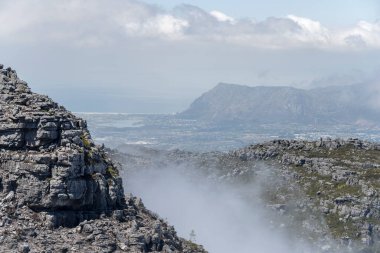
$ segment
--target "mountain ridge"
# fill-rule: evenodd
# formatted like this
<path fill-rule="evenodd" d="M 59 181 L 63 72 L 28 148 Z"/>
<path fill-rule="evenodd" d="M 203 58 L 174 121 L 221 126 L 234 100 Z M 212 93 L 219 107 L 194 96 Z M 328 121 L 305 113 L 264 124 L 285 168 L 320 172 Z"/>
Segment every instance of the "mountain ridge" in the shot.
<path fill-rule="evenodd" d="M 223 83 L 219 83 L 217 86 L 203 94 L 192 103 L 188 109 L 178 114 L 176 117 L 192 119 L 218 124 L 249 124 L 247 125 L 274 123 L 325 124 L 333 124 L 337 123 L 348 124 L 355 124 L 358 120 L 378 123 L 380 112 L 379 108 L 373 105 L 379 94 L 371 91 L 371 86 L 360 84 L 344 86 L 333 86 L 309 89 L 301 89 L 288 86 L 249 86 Z"/>

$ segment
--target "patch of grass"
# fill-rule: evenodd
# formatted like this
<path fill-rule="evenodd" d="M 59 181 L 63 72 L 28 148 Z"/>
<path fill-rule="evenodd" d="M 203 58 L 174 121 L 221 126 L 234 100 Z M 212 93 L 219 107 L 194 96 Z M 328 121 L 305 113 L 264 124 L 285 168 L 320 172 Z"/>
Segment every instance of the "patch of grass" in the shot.
<path fill-rule="evenodd" d="M 380 178 L 380 169 L 367 169 L 362 173 L 361 178 L 368 180 L 379 180 Z"/>
<path fill-rule="evenodd" d="M 353 185 L 355 186 L 348 185 L 344 183 L 337 183 L 333 189 L 332 189 L 335 196 L 349 195 L 353 196 L 362 194 L 361 193 L 361 187 L 359 186 Z"/>
<path fill-rule="evenodd" d="M 83 133 L 80 138 L 82 141 L 83 145 L 86 149 L 90 149 L 91 147 L 91 142 Z"/>
<path fill-rule="evenodd" d="M 340 218 L 338 214 L 331 213 L 326 215 L 325 219 L 328 226 L 329 227 L 332 234 L 335 238 L 348 237 L 353 238 L 357 238 L 360 229 L 353 223 L 351 219 L 345 220 L 340 220 Z"/>
<path fill-rule="evenodd" d="M 108 166 L 106 170 L 106 172 L 114 178 L 115 178 L 119 176 L 119 172 L 118 171 L 116 168 L 112 166 Z"/>
<path fill-rule="evenodd" d="M 191 241 L 187 240 L 185 240 L 186 247 L 192 252 L 199 252 L 201 250 L 205 252 L 202 246 L 201 245 L 197 245 L 197 244 Z"/>
<path fill-rule="evenodd" d="M 378 193 L 380 190 L 380 168 L 377 167 L 380 162 L 380 150 L 367 150 L 356 147 L 352 144 L 347 144 L 335 149 L 331 149 L 316 147 L 310 150 L 287 150 L 288 155 L 294 155 L 300 158 L 328 158 L 326 162 L 329 170 L 327 175 L 318 174 L 318 172 L 313 166 L 306 163 L 303 167 L 295 164 L 286 165 L 290 170 L 296 173 L 295 182 L 300 185 L 305 195 L 309 197 L 315 202 L 315 206 L 319 206 L 322 201 L 329 208 L 330 213 L 323 215 L 333 237 L 337 238 L 348 237 L 355 240 L 359 239 L 362 224 L 366 222 L 373 225 L 379 225 L 380 221 L 377 217 L 378 213 L 376 212 L 373 217 L 363 217 L 359 216 L 352 218 L 349 216 L 341 215 L 333 210 L 335 206 L 334 199 L 338 197 L 347 196 L 357 197 L 360 201 L 364 196 L 362 188 L 357 182 L 362 179 L 368 186 L 373 187 Z M 337 182 L 333 180 L 332 173 L 341 170 L 347 170 L 355 172 L 351 175 L 348 175 L 344 182 Z M 277 192 L 265 195 L 268 200 L 275 202 Z M 343 204 L 347 207 L 351 207 L 357 204 L 348 202 Z M 346 179 L 349 180 L 350 184 L 345 183 Z M 319 173 L 324 173 L 327 171 L 323 170 Z M 372 205 L 371 210 L 375 209 Z"/>
<path fill-rule="evenodd" d="M 360 149 L 356 148 L 353 144 L 347 144 L 335 149 L 330 150 L 326 148 L 319 148 L 317 147 L 313 149 L 308 151 L 302 150 L 301 151 L 297 150 L 292 150 L 289 152 L 299 156 L 304 156 L 308 158 L 332 158 L 338 161 L 346 160 L 354 162 L 365 162 L 380 163 L 380 150 L 368 150 Z"/>

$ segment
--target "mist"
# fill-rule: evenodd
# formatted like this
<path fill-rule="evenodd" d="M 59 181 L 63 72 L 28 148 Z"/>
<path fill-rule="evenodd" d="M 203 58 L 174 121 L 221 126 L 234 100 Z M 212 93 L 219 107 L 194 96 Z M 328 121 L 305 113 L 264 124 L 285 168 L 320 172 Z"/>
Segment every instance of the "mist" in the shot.
<path fill-rule="evenodd" d="M 205 177 L 204 175 L 195 173 L 196 168 L 185 168 L 180 165 L 174 165 L 163 168 L 152 168 L 145 170 L 136 170 L 128 172 L 124 179 L 126 191 L 141 197 L 147 208 L 154 210 L 174 226 L 180 237 L 188 239 L 192 229 L 196 233 L 195 241 L 205 247 L 209 252 L 226 253 L 237 252 L 246 253 L 259 252 L 274 253 L 317 252 L 300 240 L 296 241 L 289 236 L 284 224 L 277 224 L 271 220 L 271 214 L 260 199 L 261 187 L 259 183 L 263 178 L 251 183 L 231 185 L 218 183 Z"/>
<path fill-rule="evenodd" d="M 245 85 L 292 86 L 300 88 L 340 84 L 346 85 L 361 82 L 379 68 L 380 24 L 370 21 L 333 27 L 307 17 L 297 17 L 295 12 L 288 16 L 274 16 L 273 7 L 269 5 L 272 15 L 255 21 L 256 17 L 229 17 L 219 12 L 209 12 L 196 6 L 180 5 L 170 11 L 142 1 L 115 1 L 96 0 L 83 2 L 73 1 L 57 1 L 3 0 L 0 17 L 5 25 L 0 28 L 0 48 L 3 64 L 18 70 L 21 78 L 27 80 L 34 91 L 46 94 L 73 111 L 147 113 L 173 113 L 185 110 L 194 99 L 220 82 L 233 83 Z"/>

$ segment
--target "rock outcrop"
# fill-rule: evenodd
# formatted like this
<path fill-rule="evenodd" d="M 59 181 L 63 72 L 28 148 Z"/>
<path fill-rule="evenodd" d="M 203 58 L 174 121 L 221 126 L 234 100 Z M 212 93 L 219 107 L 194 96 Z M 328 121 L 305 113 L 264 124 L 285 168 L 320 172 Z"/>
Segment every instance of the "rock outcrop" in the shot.
<path fill-rule="evenodd" d="M 294 211 L 298 212 L 299 218 L 306 211 L 305 206 L 309 206 L 308 213 L 321 217 L 323 222 L 327 225 L 330 234 L 342 244 L 347 246 L 346 251 L 350 248 L 357 252 L 379 252 L 380 246 L 380 186 L 379 182 L 380 174 L 380 144 L 353 139 L 344 140 L 338 139 L 320 139 L 319 141 L 285 140 L 277 140 L 250 146 L 233 152 L 229 155 L 248 161 L 263 161 L 270 164 L 275 164 L 280 169 L 278 173 L 286 179 L 289 183 L 271 194 L 271 200 L 276 204 L 288 204 L 283 202 L 287 197 L 285 193 L 289 191 L 291 185 L 300 189 L 306 198 L 297 200 L 299 205 Z"/>
<path fill-rule="evenodd" d="M 177 237 L 175 230 L 156 215 L 145 209 L 140 199 L 130 196 L 125 198 L 121 178 L 116 167 L 103 148 L 95 145 L 92 140 L 85 121 L 72 114 L 46 96 L 32 93 L 26 82 L 19 79 L 15 71 L 10 68 L 5 69 L 0 64 L 0 236 L 0 252 L 7 252 L 177 252 L 204 252 L 202 248 Z"/>

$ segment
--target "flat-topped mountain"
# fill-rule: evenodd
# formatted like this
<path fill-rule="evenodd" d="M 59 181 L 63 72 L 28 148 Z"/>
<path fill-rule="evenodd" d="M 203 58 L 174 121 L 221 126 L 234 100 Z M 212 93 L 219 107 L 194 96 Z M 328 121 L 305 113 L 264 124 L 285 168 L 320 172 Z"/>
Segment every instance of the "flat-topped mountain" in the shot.
<path fill-rule="evenodd" d="M 178 115 L 179 117 L 199 120 L 212 123 L 239 124 L 255 125 L 253 124 L 280 123 L 315 124 L 331 124 L 340 123 L 345 124 L 368 123 L 378 123 L 380 118 L 380 108 L 376 106 L 378 95 L 370 86 L 366 85 L 336 86 L 306 90 L 283 86 L 275 87 L 269 87 L 263 86 L 251 87 L 239 85 L 221 83 L 211 90 L 205 93 L 193 102 L 188 109 Z"/>
<path fill-rule="evenodd" d="M 205 252 L 200 247 L 177 237 L 175 230 L 156 215 L 146 209 L 140 199 L 131 196 L 125 197 L 122 182 L 117 168 L 103 148 L 94 144 L 87 129 L 86 122 L 72 114 L 46 96 L 31 92 L 26 83 L 18 78 L 16 72 L 10 68 L 5 69 L 0 64 L 0 236 L 0 252 Z"/>

